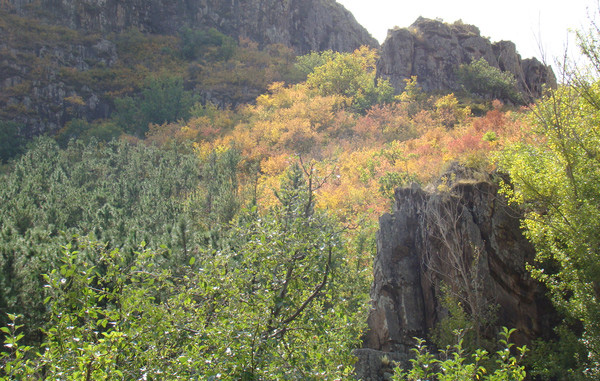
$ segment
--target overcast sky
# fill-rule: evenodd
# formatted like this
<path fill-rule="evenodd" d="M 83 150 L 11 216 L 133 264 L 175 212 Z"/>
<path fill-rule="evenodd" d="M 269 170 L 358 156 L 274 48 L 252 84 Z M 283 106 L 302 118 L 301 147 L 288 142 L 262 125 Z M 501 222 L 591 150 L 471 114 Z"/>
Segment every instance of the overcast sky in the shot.
<path fill-rule="evenodd" d="M 468 24 L 476 25 L 480 29 L 482 36 L 489 37 L 492 41 L 509 40 L 515 42 L 517 49 L 523 58 L 534 57 L 543 59 L 538 42 L 541 42 L 548 63 L 554 63 L 554 59 L 563 55 L 569 34 L 568 29 L 581 29 L 589 24 L 588 14 L 597 15 L 598 0 L 506 0 L 498 1 L 472 0 L 336 0 L 353 13 L 358 22 L 364 26 L 378 41 L 383 42 L 387 34 L 387 30 L 395 26 L 408 27 L 420 16 L 434 19 L 439 18 L 446 22 L 451 23 L 459 19 Z M 569 43 L 569 50 L 577 51 L 572 37 Z"/>

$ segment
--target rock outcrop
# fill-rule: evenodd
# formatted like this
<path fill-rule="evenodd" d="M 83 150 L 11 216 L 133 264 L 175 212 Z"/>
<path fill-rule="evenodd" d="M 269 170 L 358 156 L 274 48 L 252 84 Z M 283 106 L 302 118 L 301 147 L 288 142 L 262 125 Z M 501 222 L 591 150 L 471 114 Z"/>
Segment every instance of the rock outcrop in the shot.
<path fill-rule="evenodd" d="M 396 205 L 394 213 L 381 216 L 377 244 L 377 255 L 374 266 L 374 281 L 371 292 L 372 308 L 368 320 L 369 327 L 364 339 L 364 349 L 358 350 L 357 372 L 363 381 L 385 379 L 385 374 L 391 372 L 390 360 L 406 362 L 415 337 L 426 338 L 448 312 L 441 302 L 442 286 L 449 290 L 471 316 L 493 305 L 497 306 L 497 327 L 504 326 L 518 329 L 513 338 L 519 345 L 530 343 L 534 339 L 551 333 L 555 315 L 550 303 L 545 297 L 544 288 L 529 276 L 525 264 L 534 258 L 534 249 L 521 233 L 519 213 L 507 205 L 505 199 L 498 194 L 498 187 L 489 181 L 475 181 L 462 178 L 457 171 L 446 178 L 455 181 L 444 191 L 426 191 L 417 186 L 395 190 Z"/>
<path fill-rule="evenodd" d="M 399 93 L 404 89 L 406 79 L 416 76 L 421 87 L 428 91 L 455 91 L 460 89 L 458 78 L 458 70 L 461 64 L 468 64 L 483 57 L 491 66 L 513 74 L 518 84 L 518 88 L 527 100 L 542 96 L 542 85 L 546 84 L 551 87 L 556 87 L 556 79 L 551 67 L 543 64 L 534 58 L 522 60 L 513 42 L 505 41 L 493 43 L 481 36 L 477 27 L 459 22 L 449 24 L 434 20 L 419 18 L 408 28 L 396 28 L 389 31 L 386 41 L 383 43 L 381 57 L 377 66 L 378 76 L 388 79 Z"/>
<path fill-rule="evenodd" d="M 16 12 L 22 15 L 38 17 L 49 23 L 63 25 L 72 29 L 94 33 L 120 32 L 133 27 L 145 32 L 160 34 L 175 34 L 184 27 L 197 28 L 215 28 L 225 34 L 236 37 L 245 37 L 263 45 L 279 43 L 295 48 L 298 53 L 331 49 L 335 51 L 352 51 L 364 44 L 375 47 L 379 45 L 361 25 L 357 23 L 353 15 L 334 0 L 166 0 L 72 0 L 68 1 L 46 0 L 37 1 L 29 0 L 7 0 Z"/>
<path fill-rule="evenodd" d="M 116 48 L 122 32 L 129 33 L 136 29 L 151 35 L 175 35 L 184 28 L 203 29 L 213 28 L 235 38 L 245 38 L 264 46 L 271 44 L 282 44 L 292 48 L 299 54 L 330 49 L 336 51 L 352 51 L 363 45 L 378 46 L 378 44 L 344 7 L 332 0 L 128 0 L 8 0 L 0 2 L 0 118 L 16 122 L 23 126 L 22 133 L 29 137 L 49 132 L 56 132 L 70 120 L 77 118 L 92 120 L 109 117 L 114 107 L 113 96 L 106 96 L 101 77 L 119 63 L 121 54 L 126 47 Z M 208 89 L 195 89 L 202 99 L 230 106 L 254 100 L 264 89 L 241 85 L 239 91 L 242 96 L 228 94 L 227 90 L 214 94 Z M 90 78 L 98 78 L 93 85 Z"/>
<path fill-rule="evenodd" d="M 39 135 L 46 132 L 59 130 L 70 118 L 76 117 L 92 119 L 109 118 L 112 105 L 93 91 L 88 85 L 84 84 L 76 88 L 67 84 L 61 78 L 61 70 L 71 70 L 75 72 L 84 72 L 95 66 L 112 67 L 118 60 L 117 50 L 114 43 L 98 36 L 75 44 L 21 46 L 15 47 L 5 40 L 0 42 L 0 117 L 12 120 L 26 127 L 22 134 L 28 137 Z M 40 63 L 44 63 L 46 67 L 39 67 Z"/>

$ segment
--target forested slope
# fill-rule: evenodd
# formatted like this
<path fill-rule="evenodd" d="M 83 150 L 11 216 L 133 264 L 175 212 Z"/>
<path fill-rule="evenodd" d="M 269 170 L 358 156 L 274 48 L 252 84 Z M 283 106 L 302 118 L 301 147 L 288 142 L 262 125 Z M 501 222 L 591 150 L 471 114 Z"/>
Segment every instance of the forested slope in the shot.
<path fill-rule="evenodd" d="M 496 89 L 517 90 L 517 79 L 481 60 L 462 63 L 463 81 L 454 93 L 424 91 L 416 77 L 406 78 L 400 92 L 377 74 L 378 51 L 364 46 L 346 54 L 329 50 L 297 56 L 287 47 L 233 39 L 215 30 L 182 29 L 178 35 L 162 36 L 130 30 L 114 35 L 114 40 L 48 25 L 24 25 L 21 16 L 2 12 L 3 32 L 18 24 L 29 33 L 9 39 L 30 51 L 31 66 L 4 83 L 11 89 L 2 98 L 7 116 L 39 118 L 43 110 L 18 111 L 27 96 L 52 88 L 70 104 L 55 115 L 66 123 L 52 134 L 27 141 L 18 122 L 2 121 L 0 208 L 0 302 L 4 348 L 0 378 L 9 379 L 350 379 L 353 371 L 353 349 L 361 347 L 367 320 L 378 217 L 391 210 L 396 187 L 408 186 L 455 200 L 457 186 L 489 183 L 524 213 L 524 233 L 537 252 L 536 259 L 517 272 L 545 285 L 557 311 L 557 324 L 545 339 L 531 342 L 532 352 L 523 359 L 511 347 L 508 328 L 500 339 L 480 336 L 470 306 L 450 297 L 436 301 L 447 318 L 436 329 L 443 341 L 425 329 L 424 338 L 441 349 L 458 335 L 458 342 L 435 360 L 420 341 L 413 369 L 402 377 L 399 368 L 393 378 L 418 379 L 428 375 L 442 380 L 448 369 L 456 370 L 449 379 L 523 379 L 525 372 L 542 379 L 595 379 L 598 370 L 597 299 L 597 85 L 595 77 L 583 77 L 544 93 L 544 98 L 524 107 L 495 100 Z M 106 59 L 82 70 L 61 69 L 65 45 Z M 92 120 L 85 117 L 93 94 L 101 94 L 113 112 Z M 597 33 L 593 31 L 580 40 L 596 69 Z M 44 34 L 57 45 L 45 61 L 35 41 Z M 5 73 L 22 50 L 3 49 Z M 458 181 L 447 168 L 459 168 L 469 176 Z M 494 306 L 490 304 L 488 331 L 501 329 L 494 325 Z M 64 89 L 51 87 L 55 76 L 63 78 Z M 386 356 L 377 359 L 393 370 L 394 364 Z M 476 250 L 467 242 L 462 248 L 473 257 Z M 478 91 L 466 85 L 477 79 Z M 41 78 L 32 71 L 46 67 Z"/>
<path fill-rule="evenodd" d="M 118 141 L 101 142 L 82 120 L 75 135 L 59 134 L 56 139 L 40 138 L 20 157 L 5 166 L 2 209 L 3 307 L 20 315 L 22 343 L 46 342 L 42 358 L 9 372 L 30 372 L 50 377 L 64 371 L 77 378 L 88 372 L 95 378 L 138 377 L 168 371 L 173 379 L 221 374 L 272 379 L 286 377 L 341 377 L 352 371 L 352 348 L 357 346 L 365 323 L 376 217 L 389 208 L 393 187 L 414 182 L 426 183 L 437 176 L 445 163 L 455 160 L 482 172 L 491 168 L 487 153 L 519 138 L 526 128 L 517 112 L 502 111 L 500 102 L 496 102 L 483 117 L 472 117 L 470 108 L 451 94 L 434 96 L 424 93 L 413 79 L 399 98 L 387 83 L 375 80 L 376 53 L 365 47 L 351 54 L 327 52 L 299 57 L 295 68 L 307 79 L 295 85 L 276 83 L 252 105 L 234 110 L 220 110 L 210 105 L 190 105 L 189 118 L 162 124 L 134 125 L 135 135 L 122 135 Z M 144 116 L 148 100 L 159 98 L 181 84 L 172 82 L 149 86 L 144 98 L 130 98 L 129 110 Z M 127 119 L 118 117 L 106 123 L 127 127 Z M 105 353 L 100 361 L 93 353 Z"/>

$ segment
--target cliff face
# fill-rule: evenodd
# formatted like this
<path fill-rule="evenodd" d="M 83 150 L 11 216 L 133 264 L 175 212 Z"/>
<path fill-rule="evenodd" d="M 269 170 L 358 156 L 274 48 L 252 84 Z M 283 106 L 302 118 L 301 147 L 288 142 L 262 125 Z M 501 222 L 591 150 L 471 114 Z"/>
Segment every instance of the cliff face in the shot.
<path fill-rule="evenodd" d="M 460 23 L 448 24 L 434 20 L 419 18 L 410 28 L 389 30 L 386 40 L 382 46 L 382 53 L 377 67 L 378 75 L 389 80 L 398 91 L 402 91 L 405 84 L 404 80 L 417 75 L 419 84 L 426 90 L 456 91 L 460 89 L 457 73 L 460 65 L 484 58 L 491 66 L 513 74 L 518 84 L 518 88 L 528 99 L 541 97 L 543 83 L 552 87 L 556 87 L 556 79 L 551 67 L 544 65 L 534 58 L 522 60 L 513 42 L 505 41 L 493 43 L 481 36 L 477 27 Z"/>
<path fill-rule="evenodd" d="M 110 117 L 111 104 L 98 93 L 85 84 L 76 87 L 65 82 L 61 71 L 68 68 L 74 72 L 83 72 L 99 65 L 109 68 L 113 66 L 118 58 L 115 44 L 103 38 L 92 38 L 72 44 L 52 45 L 37 45 L 26 48 L 12 46 L 9 40 L 0 41 L 0 117 L 22 124 L 25 128 L 21 134 L 29 137 L 60 129 L 71 117 L 85 117 L 90 120 Z"/>
<path fill-rule="evenodd" d="M 13 10 L 24 16 L 37 16 L 50 23 L 63 25 L 73 29 L 96 33 L 120 32 L 133 27 L 145 32 L 160 34 L 175 34 L 184 27 L 199 28 L 215 28 L 225 34 L 236 37 L 246 37 L 263 45 L 279 43 L 295 48 L 298 53 L 331 49 L 335 51 L 352 51 L 362 45 L 379 46 L 363 27 L 358 24 L 352 14 L 334 0 L 190 0 L 131 0 L 127 1 L 115 0 L 9 0 Z"/>
<path fill-rule="evenodd" d="M 263 46 L 271 44 L 282 44 L 292 48 L 298 54 L 329 49 L 336 51 L 352 51 L 363 45 L 379 45 L 345 8 L 333 0 L 122 0 L 8 0 L 0 2 L 0 118 L 15 121 L 23 126 L 22 135 L 31 136 L 57 131 L 70 120 L 77 118 L 92 120 L 109 117 L 114 108 L 113 99 L 137 87 L 130 84 L 131 79 L 140 77 L 151 65 L 129 59 L 127 64 L 123 66 L 123 55 L 142 54 L 140 48 L 119 44 L 125 34 L 135 37 L 134 28 L 152 36 L 166 40 L 184 28 L 203 29 L 214 28 L 226 35 L 247 38 Z M 216 103 L 236 106 L 237 102 L 250 102 L 265 89 L 252 83 L 239 85 L 239 89 L 228 89 L 218 92 L 196 87 L 197 94 Z M 155 56 L 165 55 L 165 61 L 178 62 L 177 66 L 189 65 L 190 70 L 195 70 L 193 62 L 175 61 L 168 53 L 156 51 Z M 180 47 L 166 44 L 162 47 L 168 51 L 176 51 Z M 172 72 L 178 70 L 172 65 L 166 69 Z M 126 65 L 130 72 L 123 70 Z"/>
<path fill-rule="evenodd" d="M 525 268 L 525 264 L 533 259 L 534 250 L 521 233 L 518 215 L 497 192 L 497 186 L 487 181 L 479 182 L 460 180 L 451 187 L 449 192 L 429 192 L 416 187 L 397 190 L 395 213 L 381 216 L 378 236 L 377 255 L 374 266 L 374 281 L 371 292 L 372 308 L 368 321 L 369 328 L 364 340 L 364 348 L 356 352 L 359 357 L 357 371 L 363 380 L 380 380 L 392 368 L 381 358 L 386 357 L 405 362 L 416 337 L 425 338 L 448 313 L 441 303 L 443 284 L 472 318 L 491 306 L 497 306 L 497 325 L 518 329 L 513 339 L 520 345 L 530 343 L 533 339 L 551 333 L 554 313 L 550 303 L 544 296 L 544 288 L 531 278 Z"/>

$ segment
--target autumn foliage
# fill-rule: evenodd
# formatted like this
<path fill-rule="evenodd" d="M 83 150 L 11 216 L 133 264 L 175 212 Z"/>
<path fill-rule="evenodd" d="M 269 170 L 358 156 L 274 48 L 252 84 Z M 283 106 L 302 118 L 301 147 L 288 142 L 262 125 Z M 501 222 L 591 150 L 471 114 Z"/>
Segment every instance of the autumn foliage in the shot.
<path fill-rule="evenodd" d="M 480 171 L 493 170 L 490 153 L 527 135 L 528 127 L 520 109 L 508 109 L 499 101 L 490 102 L 485 113 L 474 116 L 469 103 L 453 94 L 430 94 L 422 91 L 415 77 L 408 79 L 403 93 L 395 95 L 389 83 L 376 77 L 377 52 L 364 46 L 352 53 L 321 52 L 292 59 L 290 51 L 280 46 L 268 46 L 261 51 L 252 41 L 241 40 L 223 59 L 202 58 L 195 61 L 186 76 L 186 83 L 206 86 L 218 94 L 233 85 L 236 89 L 266 87 L 268 91 L 255 97 L 254 102 L 234 108 L 196 100 L 194 106 L 172 118 L 158 118 L 138 127 L 137 131 L 147 130 L 145 143 L 161 145 L 193 145 L 201 158 L 206 158 L 214 152 L 223 152 L 233 147 L 240 152 L 240 195 L 248 195 L 265 209 L 277 202 L 275 195 L 283 174 L 291 165 L 301 161 L 310 165 L 315 174 L 326 180 L 316 191 L 318 195 L 318 207 L 330 210 L 349 229 L 350 235 L 372 234 L 379 216 L 390 209 L 395 188 L 413 183 L 426 184 L 437 178 L 452 161 Z M 186 38 L 206 40 L 211 45 L 210 33 L 187 31 Z M 130 114 L 120 113 L 122 119 Z"/>
<path fill-rule="evenodd" d="M 453 161 L 481 171 L 491 170 L 490 153 L 526 135 L 527 127 L 519 110 L 506 111 L 502 102 L 494 101 L 485 116 L 474 117 L 469 106 L 461 103 L 454 94 L 431 95 L 423 92 L 414 78 L 408 81 L 405 92 L 395 97 L 386 96 L 386 84 L 375 82 L 374 64 L 375 52 L 362 47 L 353 54 L 326 53 L 308 58 L 321 64 L 308 74 L 307 81 L 294 84 L 274 82 L 265 94 L 258 96 L 255 103 L 235 110 L 216 111 L 200 107 L 188 122 L 150 126 L 149 140 L 157 142 L 191 140 L 202 157 L 215 150 L 235 147 L 241 151 L 243 159 L 240 165 L 259 198 L 265 206 L 275 202 L 274 193 L 285 170 L 299 160 L 316 163 L 313 168 L 328 179 L 319 190 L 319 207 L 331 210 L 349 227 L 373 226 L 378 216 L 390 209 L 394 188 L 415 182 L 425 184 L 437 177 Z M 354 73 L 347 78 L 340 76 L 340 65 Z M 367 98 L 373 103 L 363 110 L 357 110 L 357 101 L 364 106 Z M 370 91 L 379 93 L 384 101 L 367 97 Z M 355 80 L 360 70 L 364 78 Z"/>

